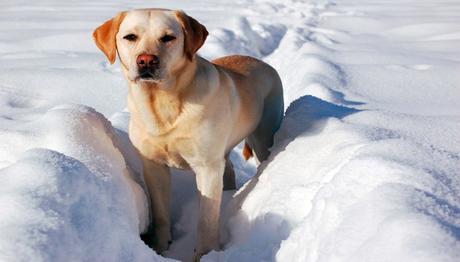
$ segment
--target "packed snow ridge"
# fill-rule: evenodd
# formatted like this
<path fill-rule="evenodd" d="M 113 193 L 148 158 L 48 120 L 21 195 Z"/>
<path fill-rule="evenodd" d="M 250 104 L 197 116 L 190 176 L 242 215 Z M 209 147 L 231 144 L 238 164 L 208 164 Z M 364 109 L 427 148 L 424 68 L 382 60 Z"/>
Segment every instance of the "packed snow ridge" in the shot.
<path fill-rule="evenodd" d="M 211 34 L 199 54 L 209 59 L 232 53 L 246 54 L 262 58 L 278 70 L 284 83 L 286 112 L 269 159 L 256 167 L 256 163 L 243 161 L 238 148 L 233 151 L 231 157 L 236 169 L 239 191 L 225 192 L 222 227 L 224 249 L 207 254 L 202 261 L 456 261 L 460 255 L 460 100 L 460 3 L 446 0 L 392 0 L 380 2 L 365 0 L 321 1 L 267 0 L 238 0 L 230 3 L 203 1 L 156 1 L 155 6 L 184 10 L 208 27 Z M 7 0 L 0 5 L 0 261 L 161 261 L 171 259 L 187 260 L 193 251 L 197 203 L 193 174 L 176 170 L 173 174 L 173 244 L 163 258 L 143 243 L 139 236 L 150 221 L 140 161 L 127 136 L 126 86 L 118 66 L 109 66 L 92 42 L 91 33 L 94 28 L 120 10 L 152 6 L 149 1 L 108 3 L 102 0 L 62 3 L 36 1 L 20 4 Z"/>

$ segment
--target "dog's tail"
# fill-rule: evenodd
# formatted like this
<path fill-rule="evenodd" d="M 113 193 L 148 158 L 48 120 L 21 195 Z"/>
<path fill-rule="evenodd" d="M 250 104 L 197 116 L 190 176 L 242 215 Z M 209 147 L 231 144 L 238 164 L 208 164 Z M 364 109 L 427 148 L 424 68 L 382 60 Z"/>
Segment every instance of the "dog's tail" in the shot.
<path fill-rule="evenodd" d="M 252 157 L 253 157 L 253 153 L 252 149 L 246 141 L 245 140 L 244 149 L 243 147 L 243 152 L 242 152 L 244 157 L 246 161 Z"/>

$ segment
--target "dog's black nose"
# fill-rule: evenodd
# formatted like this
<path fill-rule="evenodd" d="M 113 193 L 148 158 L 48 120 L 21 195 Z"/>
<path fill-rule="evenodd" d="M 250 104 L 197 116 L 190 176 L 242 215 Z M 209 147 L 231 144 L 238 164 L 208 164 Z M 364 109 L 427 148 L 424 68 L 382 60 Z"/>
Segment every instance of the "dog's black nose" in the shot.
<path fill-rule="evenodd" d="M 142 54 L 138 56 L 136 61 L 139 68 L 145 68 L 157 66 L 159 63 L 159 59 L 156 55 L 148 54 Z"/>

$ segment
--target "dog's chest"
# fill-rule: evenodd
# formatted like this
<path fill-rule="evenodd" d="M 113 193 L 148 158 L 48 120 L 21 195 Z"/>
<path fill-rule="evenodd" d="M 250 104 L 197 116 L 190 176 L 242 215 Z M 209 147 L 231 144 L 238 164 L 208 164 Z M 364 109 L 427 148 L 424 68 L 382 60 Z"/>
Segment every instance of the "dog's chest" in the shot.
<path fill-rule="evenodd" d="M 203 140 L 206 142 L 207 132 L 202 132 L 202 119 L 203 105 L 194 103 L 188 103 L 183 107 L 169 95 L 162 94 L 159 90 L 155 93 L 155 97 L 149 98 L 147 93 L 143 93 L 145 90 L 130 89 L 130 94 L 128 97 L 128 104 L 131 114 L 129 135 L 133 144 L 144 157 L 169 166 L 184 169 L 189 169 L 189 162 L 194 162 L 202 156 L 203 152 L 198 145 L 201 145 Z"/>
<path fill-rule="evenodd" d="M 189 165 L 183 156 L 192 155 L 194 150 L 193 141 L 189 136 L 190 134 L 190 130 L 188 133 L 180 132 L 182 130 L 176 130 L 164 135 L 160 135 L 156 136 L 149 134 L 147 129 L 138 126 L 134 123 L 131 123 L 130 128 L 130 138 L 133 144 L 144 157 L 169 166 L 182 169 L 189 169 Z"/>
<path fill-rule="evenodd" d="M 183 169 L 189 169 L 189 165 L 183 156 L 183 152 L 184 148 L 179 149 L 174 143 L 163 143 L 159 142 L 149 141 L 147 146 L 150 148 L 149 153 L 151 158 L 155 160 L 156 162 L 164 164 L 168 166 Z"/>

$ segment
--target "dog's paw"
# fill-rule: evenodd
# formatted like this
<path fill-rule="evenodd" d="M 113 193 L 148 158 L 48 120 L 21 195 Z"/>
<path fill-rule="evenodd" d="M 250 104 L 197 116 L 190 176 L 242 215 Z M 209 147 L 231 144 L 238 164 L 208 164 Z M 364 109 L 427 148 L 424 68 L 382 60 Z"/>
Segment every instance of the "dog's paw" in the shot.
<path fill-rule="evenodd" d="M 159 234 L 154 233 L 154 230 L 149 230 L 148 232 L 140 235 L 141 238 L 146 245 L 155 250 L 158 254 L 162 254 L 165 251 L 169 249 L 169 247 L 172 243 L 171 234 L 162 234 L 162 236 Z"/>
<path fill-rule="evenodd" d="M 201 257 L 205 255 L 214 250 L 216 250 L 217 251 L 222 249 L 218 248 L 221 245 L 218 245 L 214 248 L 198 248 L 198 247 L 194 249 L 194 252 L 192 261 L 200 261 Z"/>
<path fill-rule="evenodd" d="M 152 233 L 148 232 L 147 233 L 141 234 L 140 237 L 147 246 L 153 249 L 154 247 L 154 235 Z"/>
<path fill-rule="evenodd" d="M 161 227 L 155 228 L 155 239 L 153 247 L 159 254 L 161 254 L 168 249 L 171 243 L 172 243 L 171 230 L 169 226 L 163 226 L 165 227 Z"/>

